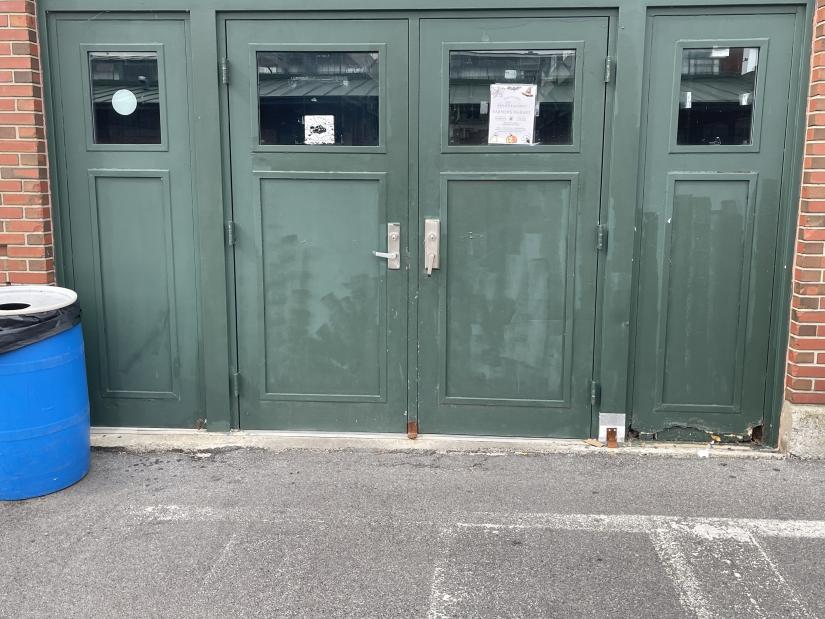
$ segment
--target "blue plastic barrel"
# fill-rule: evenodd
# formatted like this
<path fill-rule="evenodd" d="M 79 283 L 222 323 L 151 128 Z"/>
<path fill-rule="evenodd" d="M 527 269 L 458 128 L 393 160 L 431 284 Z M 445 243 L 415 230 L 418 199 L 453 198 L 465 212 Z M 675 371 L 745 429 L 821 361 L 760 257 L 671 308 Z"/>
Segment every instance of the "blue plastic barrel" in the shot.
<path fill-rule="evenodd" d="M 82 331 L 79 323 L 50 337 L 8 352 L 0 353 L 0 500 L 17 500 L 49 494 L 76 483 L 88 473 L 90 456 L 90 419 Z"/>

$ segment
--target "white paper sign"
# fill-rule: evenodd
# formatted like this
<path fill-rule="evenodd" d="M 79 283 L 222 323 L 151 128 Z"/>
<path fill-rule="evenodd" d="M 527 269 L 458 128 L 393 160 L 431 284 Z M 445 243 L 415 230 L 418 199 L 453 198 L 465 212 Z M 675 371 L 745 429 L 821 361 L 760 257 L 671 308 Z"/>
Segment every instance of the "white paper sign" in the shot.
<path fill-rule="evenodd" d="M 532 144 L 534 129 L 536 102 L 536 84 L 516 84 L 503 83 L 490 85 L 490 98 L 488 144 Z"/>
<path fill-rule="evenodd" d="M 304 115 L 305 139 L 305 144 L 335 144 L 334 119 L 334 115 Z"/>

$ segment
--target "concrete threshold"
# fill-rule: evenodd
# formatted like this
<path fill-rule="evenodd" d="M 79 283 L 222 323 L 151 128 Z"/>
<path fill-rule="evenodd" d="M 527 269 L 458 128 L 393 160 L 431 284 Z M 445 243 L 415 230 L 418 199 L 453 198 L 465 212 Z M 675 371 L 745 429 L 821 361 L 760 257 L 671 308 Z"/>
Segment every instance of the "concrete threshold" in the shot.
<path fill-rule="evenodd" d="M 716 444 L 709 448 L 706 443 L 665 443 L 631 440 L 614 449 L 594 445 L 579 439 L 516 438 L 443 435 L 420 435 L 412 441 L 404 434 L 333 433 L 269 431 L 232 431 L 227 433 L 180 429 L 118 428 L 92 427 L 91 441 L 94 448 L 115 449 L 138 453 L 170 451 L 206 452 L 240 448 L 264 449 L 278 452 L 292 450 L 344 451 L 348 450 L 483 454 L 490 455 L 593 454 L 663 456 L 675 458 L 744 458 L 781 459 L 787 456 L 774 449 L 754 445 Z"/>

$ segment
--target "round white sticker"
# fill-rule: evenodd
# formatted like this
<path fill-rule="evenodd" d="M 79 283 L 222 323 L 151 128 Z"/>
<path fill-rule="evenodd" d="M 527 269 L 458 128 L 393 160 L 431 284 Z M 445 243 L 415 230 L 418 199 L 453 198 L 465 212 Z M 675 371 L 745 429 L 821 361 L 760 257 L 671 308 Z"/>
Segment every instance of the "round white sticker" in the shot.
<path fill-rule="evenodd" d="M 126 116 L 130 115 L 136 110 L 137 104 L 137 99 L 134 93 L 127 89 L 120 89 L 115 92 L 112 97 L 112 104 L 113 108 L 118 114 Z"/>

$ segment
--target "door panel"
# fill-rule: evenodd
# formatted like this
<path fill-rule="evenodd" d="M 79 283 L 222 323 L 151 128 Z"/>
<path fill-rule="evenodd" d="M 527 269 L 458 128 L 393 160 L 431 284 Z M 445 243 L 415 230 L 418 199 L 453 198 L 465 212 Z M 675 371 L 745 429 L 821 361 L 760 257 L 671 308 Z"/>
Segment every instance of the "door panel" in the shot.
<path fill-rule="evenodd" d="M 749 257 L 742 249 L 752 247 L 750 226 L 756 176 L 751 174 L 700 174 L 670 174 L 671 189 L 668 201 L 671 235 L 665 250 L 667 284 L 662 287 L 661 311 L 657 325 L 664 335 L 659 362 L 664 369 L 660 400 L 663 406 L 718 406 L 738 410 L 741 385 L 741 350 L 746 322 L 743 312 L 747 307 L 748 268 Z M 718 303 L 727 296 L 730 302 Z"/>
<path fill-rule="evenodd" d="M 573 243 L 568 242 L 575 234 L 575 217 L 570 206 L 576 203 L 576 175 L 528 174 L 501 174 L 496 180 L 487 175 L 444 175 L 445 193 L 442 227 L 445 243 L 443 275 L 445 282 L 445 301 L 440 312 L 440 322 L 446 326 L 442 356 L 442 380 L 445 402 L 459 404 L 569 406 L 570 391 L 573 260 Z M 452 230 L 479 232 L 453 234 Z"/>
<path fill-rule="evenodd" d="M 633 427 L 641 432 L 662 432 L 674 428 L 743 435 L 763 421 L 775 252 L 790 82 L 788 59 L 793 57 L 794 14 L 711 16 L 653 16 L 649 64 L 649 92 L 636 339 Z"/>
<path fill-rule="evenodd" d="M 72 261 L 71 285 L 78 290 L 82 311 L 94 426 L 193 427 L 202 414 L 200 375 L 198 369 L 198 322 L 190 152 L 186 22 L 177 19 L 93 20 L 63 16 L 56 20 L 55 91 L 62 114 L 57 147 L 64 191 L 61 209 L 71 233 Z"/>
<path fill-rule="evenodd" d="M 260 342 L 260 358 L 264 360 L 264 389 L 267 398 L 316 399 L 359 401 L 380 400 L 386 396 L 384 383 L 386 320 L 386 267 L 362 248 L 380 247 L 384 240 L 376 222 L 387 219 L 383 178 L 336 178 L 336 174 L 312 174 L 298 178 L 275 177 L 263 172 L 259 177 L 260 196 L 256 203 L 255 223 L 260 225 L 254 232 L 261 256 L 262 332 L 266 335 Z M 335 226 L 323 226 L 321 222 L 335 222 Z"/>
<path fill-rule="evenodd" d="M 235 254 L 241 428 L 251 429 L 402 431 L 406 428 L 406 354 L 407 278 L 405 269 L 393 270 L 372 251 L 387 252 L 387 223 L 401 223 L 402 257 L 408 243 L 407 23 L 401 20 L 231 20 L 226 23 L 227 53 L 232 76 L 229 91 L 233 205 L 237 234 Z"/>
<path fill-rule="evenodd" d="M 590 382 L 592 378 L 596 272 L 595 232 L 599 211 L 605 94 L 604 65 L 608 47 L 608 17 L 591 18 L 422 20 L 421 39 L 422 92 L 421 101 L 420 189 L 422 218 L 441 219 L 440 267 L 427 277 L 423 264 L 413 266 L 419 275 L 419 423 L 421 432 L 532 436 L 589 436 L 591 423 Z M 532 131 L 503 138 L 490 127 L 491 88 L 510 83 L 526 86 L 524 97 L 536 93 L 535 116 Z"/>
<path fill-rule="evenodd" d="M 175 398 L 178 388 L 174 361 L 180 354 L 176 336 L 178 327 L 175 311 L 175 288 L 171 218 L 168 175 L 142 171 L 121 171 L 115 172 L 91 171 L 90 175 L 95 267 L 94 277 L 98 292 L 97 304 L 105 338 L 101 350 L 101 392 L 107 396 Z M 155 311 L 135 311 L 135 290 L 160 307 L 171 308 L 167 320 L 160 319 Z M 131 271 L 127 264 L 138 256 L 142 256 L 142 269 L 127 279 L 122 275 Z M 154 239 L 154 251 L 143 257 L 146 239 Z M 141 341 L 139 358 L 135 358 L 136 350 L 127 344 Z M 130 200 L 123 200 L 124 195 L 137 197 L 140 201 L 140 207 Z"/>

